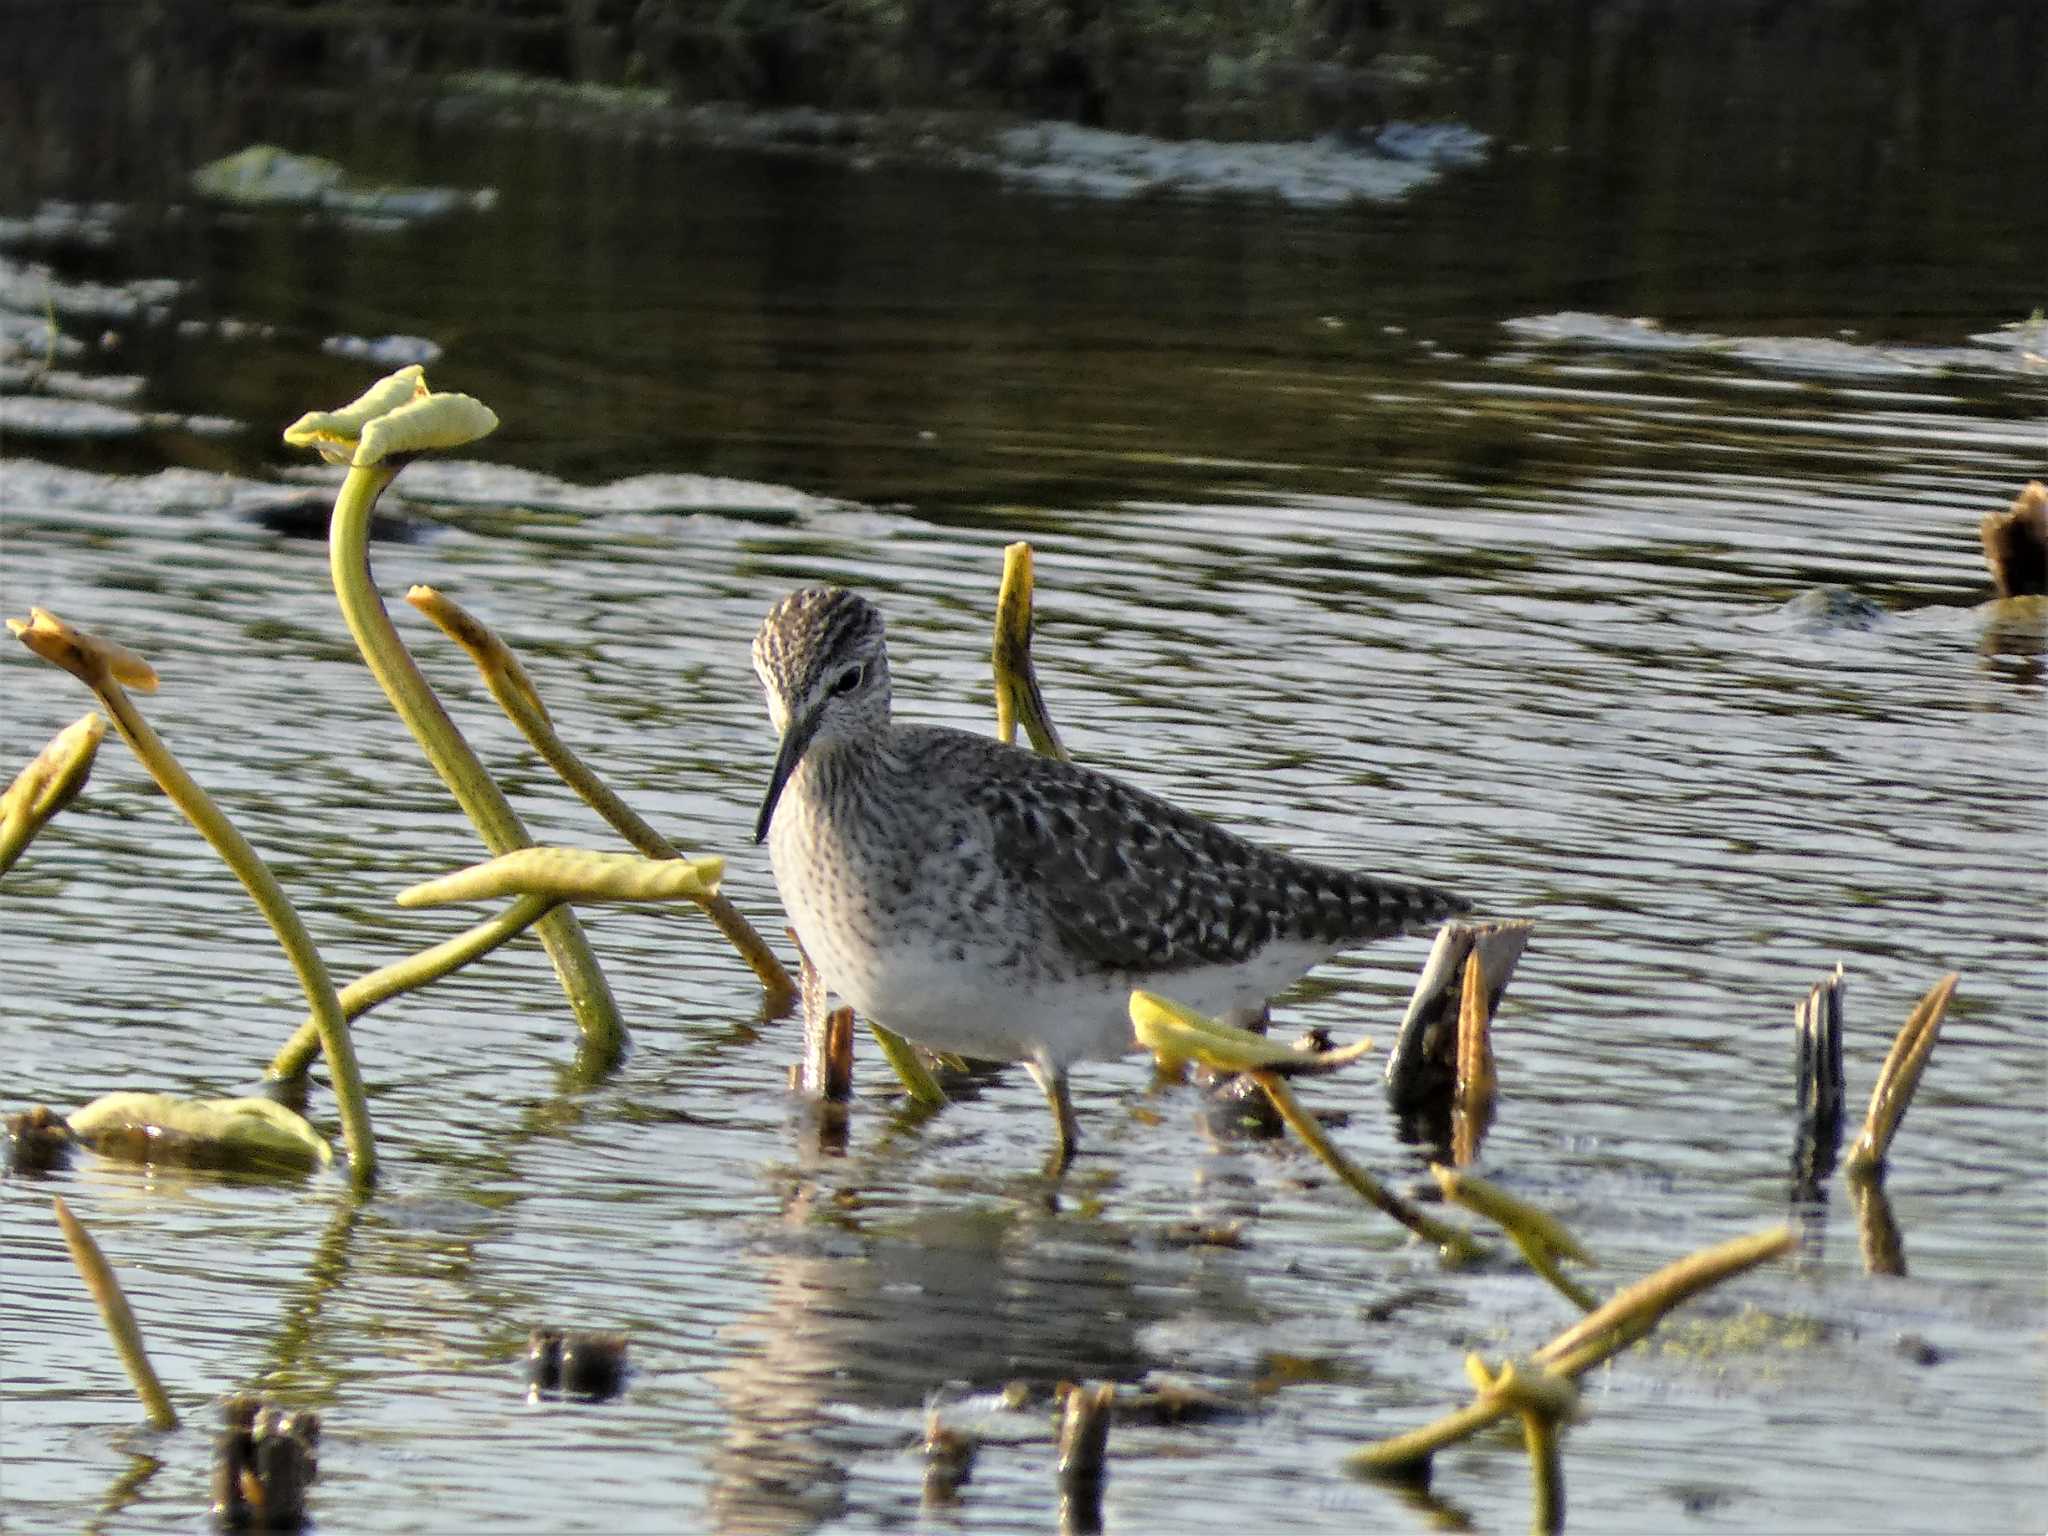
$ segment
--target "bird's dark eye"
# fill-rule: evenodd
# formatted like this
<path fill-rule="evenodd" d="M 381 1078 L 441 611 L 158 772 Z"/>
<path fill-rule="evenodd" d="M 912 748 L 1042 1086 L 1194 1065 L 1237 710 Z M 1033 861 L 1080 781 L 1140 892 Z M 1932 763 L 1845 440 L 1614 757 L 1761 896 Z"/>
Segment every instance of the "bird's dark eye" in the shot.
<path fill-rule="evenodd" d="M 851 693 L 861 685 L 864 677 L 864 667 L 856 665 L 847 669 L 834 681 L 831 691 L 834 695 L 843 696 Z"/>

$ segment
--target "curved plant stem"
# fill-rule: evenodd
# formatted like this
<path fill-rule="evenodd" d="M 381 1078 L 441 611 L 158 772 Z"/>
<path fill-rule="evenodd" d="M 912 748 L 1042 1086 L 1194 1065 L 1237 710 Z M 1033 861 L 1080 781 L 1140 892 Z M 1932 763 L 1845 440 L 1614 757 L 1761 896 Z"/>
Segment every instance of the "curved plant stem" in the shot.
<path fill-rule="evenodd" d="M 1781 1226 L 1699 1250 L 1611 1296 L 1606 1303 L 1530 1355 L 1538 1384 L 1544 1371 L 1571 1380 L 1637 1341 L 1653 1329 L 1667 1312 L 1709 1287 L 1791 1250 L 1797 1242 L 1791 1229 Z M 1511 1394 L 1483 1390 L 1479 1400 L 1420 1429 L 1369 1444 L 1346 1457 L 1347 1468 L 1364 1474 L 1409 1470 L 1435 1452 L 1518 1410 L 1518 1403 Z"/>
<path fill-rule="evenodd" d="M 628 806 L 558 735 L 529 677 L 515 655 L 488 626 L 431 586 L 416 586 L 408 591 L 406 601 L 434 621 L 471 656 L 493 697 L 545 762 L 641 854 L 652 859 L 682 859 L 680 850 Z M 755 973 L 764 987 L 763 1015 L 779 1019 L 797 1003 L 797 987 L 764 939 L 727 896 L 715 892 L 697 903 Z"/>
<path fill-rule="evenodd" d="M 865 1021 L 886 1060 L 896 1073 L 912 1100 L 921 1105 L 936 1106 L 947 1103 L 945 1092 L 909 1040 L 870 1020 Z"/>
<path fill-rule="evenodd" d="M 1960 977 L 1958 973 L 1948 973 L 1920 1000 L 1897 1036 L 1875 1083 L 1863 1128 L 1852 1147 L 1844 1170 L 1851 1175 L 1868 1174 L 1883 1168 L 1896 1132 L 1913 1098 L 1939 1034 L 1941 1023 Z"/>
<path fill-rule="evenodd" d="M 177 1427 L 179 1419 L 146 1354 L 138 1324 L 117 1277 L 90 1233 L 59 1197 L 52 1199 L 56 1215 L 70 1254 L 98 1308 L 115 1348 L 143 1403 L 153 1427 L 165 1430 Z"/>
<path fill-rule="evenodd" d="M 105 729 L 105 720 L 96 712 L 90 712 L 55 736 L 21 772 L 0 799 L 0 875 L 5 873 L 46 823 L 83 790 Z"/>
<path fill-rule="evenodd" d="M 1559 1255 L 1584 1263 L 1592 1261 L 1583 1248 L 1555 1218 L 1479 1177 L 1436 1163 L 1429 1169 L 1446 1198 L 1499 1224 L 1530 1265 L 1582 1311 L 1590 1313 L 1600 1305 L 1599 1298 L 1563 1272 L 1557 1261 Z"/>
<path fill-rule="evenodd" d="M 116 685 L 100 695 L 118 729 L 171 800 L 212 845 L 246 887 L 287 953 L 307 997 L 332 1083 L 353 1179 L 360 1185 L 375 1181 L 376 1157 L 364 1085 L 343 1011 L 329 972 L 299 914 L 268 867 L 206 793 L 182 768 Z"/>
<path fill-rule="evenodd" d="M 492 853 L 502 854 L 531 843 L 522 823 L 441 705 L 404 646 L 372 582 L 368 561 L 368 533 L 374 504 L 398 471 L 391 462 L 351 466 L 336 499 L 330 535 L 330 569 L 341 611 L 370 671 Z M 604 1067 L 623 1056 L 626 1035 L 616 1003 L 572 910 L 551 912 L 536 925 L 595 1060 Z"/>
<path fill-rule="evenodd" d="M 309 1002 L 329 1065 L 353 1179 L 364 1187 L 375 1180 L 376 1158 L 365 1092 L 343 1011 L 327 968 L 295 908 L 269 868 L 201 786 L 181 766 L 132 703 L 107 660 L 106 647 L 37 609 L 28 624 L 9 624 L 35 653 L 72 672 L 94 690 L 118 731 L 173 804 L 211 844 L 250 893 L 291 962 Z M 154 687 L 154 677 L 142 667 L 143 686 Z"/>
<path fill-rule="evenodd" d="M 1246 1074 L 1266 1095 L 1287 1125 L 1302 1139 L 1312 1152 L 1363 1198 L 1428 1241 L 1437 1244 L 1444 1260 L 1455 1265 L 1469 1261 L 1483 1252 L 1482 1246 L 1465 1232 L 1431 1217 L 1386 1189 L 1366 1171 L 1356 1166 L 1330 1141 L 1313 1115 L 1305 1108 L 1280 1076 L 1270 1070 L 1256 1070 Z"/>
<path fill-rule="evenodd" d="M 344 1017 L 352 1021 L 391 998 L 430 984 L 518 936 L 556 904 L 548 898 L 528 895 L 504 911 L 439 944 L 363 976 L 340 990 L 339 1001 Z M 276 1055 L 265 1072 L 272 1081 L 286 1081 L 303 1076 L 321 1049 L 318 1020 L 309 1016 Z"/>
<path fill-rule="evenodd" d="M 1030 653 L 1033 628 L 1033 552 L 1029 543 L 1019 542 L 1006 547 L 1004 571 L 998 597 L 992 654 L 998 740 L 1011 743 L 1021 722 L 1036 751 L 1063 761 L 1071 760 L 1046 710 Z"/>

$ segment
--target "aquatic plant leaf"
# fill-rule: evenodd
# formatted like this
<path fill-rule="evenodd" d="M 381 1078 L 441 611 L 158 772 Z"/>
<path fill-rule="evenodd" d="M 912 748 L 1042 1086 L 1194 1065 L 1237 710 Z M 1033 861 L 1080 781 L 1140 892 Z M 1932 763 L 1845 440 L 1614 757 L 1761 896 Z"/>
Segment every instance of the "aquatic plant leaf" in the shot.
<path fill-rule="evenodd" d="M 353 457 L 363 432 L 371 422 L 428 393 L 423 368 L 414 363 L 380 379 L 355 400 L 332 411 L 308 411 L 283 431 L 283 440 L 290 446 L 315 448 L 332 462 L 345 463 Z"/>
<path fill-rule="evenodd" d="M 95 1100 L 67 1118 L 73 1132 L 104 1155 L 149 1162 L 168 1162 L 196 1166 L 258 1169 L 284 1167 L 303 1172 L 328 1166 L 334 1157 L 330 1144 L 305 1119 L 279 1103 L 262 1098 L 191 1100 L 160 1093 L 118 1091 Z"/>
<path fill-rule="evenodd" d="M 481 439 L 498 429 L 499 419 L 494 411 L 473 396 L 449 392 L 429 393 L 373 420 L 364 428 L 353 462 L 356 466 L 372 466 L 396 455 L 456 447 Z"/>
<path fill-rule="evenodd" d="M 421 366 L 413 363 L 383 378 L 353 402 L 333 411 L 307 412 L 283 432 L 284 441 L 293 446 L 316 448 L 328 461 L 369 468 L 396 455 L 460 446 L 489 435 L 500 425 L 496 413 L 471 395 L 429 390 Z"/>
<path fill-rule="evenodd" d="M 155 692 L 159 679 L 151 666 L 135 653 L 115 643 L 77 629 L 49 611 L 32 607 L 29 620 L 6 620 L 8 628 L 35 654 L 70 672 L 95 690 L 107 679 L 146 694 Z"/>
<path fill-rule="evenodd" d="M 1536 1206 L 1475 1175 L 1434 1162 L 1429 1169 L 1446 1198 L 1496 1222 L 1516 1238 L 1519 1246 L 1525 1240 L 1539 1245 L 1543 1250 L 1587 1264 L 1594 1262 L 1589 1253 L 1558 1220 Z"/>
<path fill-rule="evenodd" d="M 245 206 L 262 206 L 283 203 L 309 203 L 347 178 L 345 168 L 331 159 L 291 152 L 274 145 L 255 144 L 194 169 L 189 178 L 190 185 L 201 195 Z"/>
<path fill-rule="evenodd" d="M 1021 723 L 1036 751 L 1064 762 L 1071 759 L 1047 712 L 1031 656 L 1034 581 L 1033 550 L 1027 541 L 1007 546 L 998 598 L 992 653 L 997 713 L 997 736 L 1004 743 L 1012 742 Z"/>

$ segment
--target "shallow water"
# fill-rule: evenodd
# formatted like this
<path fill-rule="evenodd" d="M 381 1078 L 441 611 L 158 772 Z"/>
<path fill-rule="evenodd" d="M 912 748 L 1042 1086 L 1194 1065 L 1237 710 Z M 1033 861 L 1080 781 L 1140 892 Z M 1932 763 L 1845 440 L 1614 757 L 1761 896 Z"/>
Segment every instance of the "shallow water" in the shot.
<path fill-rule="evenodd" d="M 398 483 L 414 538 L 375 549 L 383 591 L 431 580 L 497 626 L 524 657 L 565 735 L 677 841 L 729 856 L 727 889 L 767 932 L 780 928 L 764 855 L 746 840 L 771 753 L 746 646 L 765 606 L 800 581 L 857 582 L 888 611 L 905 714 L 985 727 L 988 625 L 1005 542 L 1038 549 L 1041 676 L 1074 753 L 1298 851 L 1439 880 L 1538 926 L 1497 1028 L 1504 1094 L 1484 1168 L 1571 1222 L 1599 1257 L 1598 1289 L 1787 1214 L 1791 1004 L 1838 959 L 1848 967 L 1852 1105 L 1912 1002 L 1947 969 L 1964 980 L 1889 1179 L 1911 1275 L 1866 1277 L 1846 1195 L 1811 1213 L 1799 1262 L 1744 1280 L 1587 1384 L 1588 1419 L 1567 1440 L 1571 1528 L 2032 1529 L 2048 1504 L 2040 1410 L 2044 1325 L 2042 625 L 1988 613 L 1974 522 L 2048 464 L 2047 373 L 1979 337 L 2042 299 L 1976 272 L 1928 283 L 1886 255 L 1750 287 L 1658 253 L 1710 238 L 1735 272 L 1776 245 L 1720 209 L 1667 209 L 1624 276 L 1588 281 L 1620 210 L 1596 203 L 1518 243 L 1491 238 L 1523 165 L 1468 172 L 1391 211 L 1060 201 L 958 174 L 870 171 L 459 126 L 357 134 L 306 108 L 294 144 L 425 183 L 499 187 L 494 215 L 387 231 L 141 201 L 35 257 L 77 285 L 168 279 L 133 316 L 78 316 L 84 371 L 146 378 L 121 434 L 9 426 L 0 478 L 6 613 L 39 604 L 144 651 L 164 677 L 147 715 L 271 859 L 344 978 L 461 925 L 389 900 L 476 847 L 347 647 L 318 544 L 271 530 L 258 510 L 331 481 L 274 444 L 291 415 L 352 396 L 372 371 L 319 343 L 402 332 L 446 348 L 429 377 L 488 399 L 506 421 L 470 466 L 423 465 Z M 377 1199 L 82 1162 L 52 1183 L 0 1180 L 8 1524 L 20 1528 L 193 1526 L 205 1501 L 211 1396 L 256 1386 L 325 1415 L 316 1515 L 329 1528 L 1041 1530 L 1056 1519 L 1049 1415 L 996 1403 L 1002 1385 L 1168 1373 L 1251 1398 L 1256 1415 L 1216 1426 L 1117 1429 L 1105 1509 L 1109 1529 L 1389 1529 L 1523 1523 L 1527 1472 L 1512 1440 L 1485 1439 L 1439 1460 L 1434 1505 L 1341 1475 L 1341 1454 L 1463 1398 L 1462 1353 L 1528 1349 L 1569 1321 L 1565 1304 L 1518 1272 L 1448 1274 L 1289 1147 L 1216 1143 L 1136 1060 L 1078 1081 L 1089 1154 L 1046 1210 L 1043 1107 L 1014 1073 L 930 1121 L 904 1116 L 867 1055 L 847 1153 L 827 1152 L 781 1089 L 796 1026 L 760 1023 L 752 978 L 691 916 L 605 909 L 585 918 L 636 1036 L 624 1067 L 589 1081 L 539 949 L 520 945 L 357 1026 L 388 1174 Z M 141 1085 L 202 1094 L 242 1088 L 300 1015 L 290 974 L 233 883 L 112 742 L 87 793 L 8 875 L 0 1031 L 9 1109 Z M 47 1215 L 61 1191 L 122 1268 L 187 1430 L 148 1435 Z M 525 753 L 460 658 L 401 606 L 400 626 L 542 840 L 610 841 Z M 625 1329 L 636 1373 L 618 1403 L 529 1406 L 517 1356 L 539 1322 Z M 1282 1022 L 1390 1037 L 1424 941 L 1343 957 L 1282 1005 Z M 0 654 L 10 764 L 87 707 L 77 685 L 11 647 Z M 930 1400 L 989 1439 L 957 1506 L 920 1518 L 917 1439 Z M 1313 1086 L 1355 1156 L 1397 1177 L 1416 1172 L 1365 1072 Z M 1882 612 L 1866 626 L 1785 605 L 1820 584 L 1850 587 Z M 1626 322 L 1644 311 L 1737 346 L 1648 345 Z M 1245 1221 L 1243 1248 L 1177 1246 L 1189 1219 Z M 1773 1323 L 1747 1344 L 1695 1325 L 1749 1307 Z"/>

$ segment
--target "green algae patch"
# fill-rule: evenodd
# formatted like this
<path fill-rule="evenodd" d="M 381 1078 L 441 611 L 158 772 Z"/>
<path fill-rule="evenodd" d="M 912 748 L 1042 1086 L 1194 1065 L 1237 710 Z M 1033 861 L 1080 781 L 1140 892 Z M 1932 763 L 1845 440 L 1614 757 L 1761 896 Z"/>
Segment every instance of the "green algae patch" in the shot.
<path fill-rule="evenodd" d="M 1660 1354 L 1705 1364 L 1728 1359 L 1810 1350 L 1828 1341 L 1830 1327 L 1818 1318 L 1778 1315 L 1754 1306 L 1746 1306 L 1736 1314 L 1722 1318 L 1692 1319 L 1666 1326 L 1659 1334 L 1658 1347 Z"/>
<path fill-rule="evenodd" d="M 376 183 L 358 179 L 336 160 L 291 152 L 274 145 L 257 144 L 202 166 L 190 173 L 189 186 L 201 197 L 240 208 L 293 207 L 317 208 L 357 218 L 393 222 L 438 217 L 464 211 L 487 211 L 496 204 L 495 191 Z"/>

